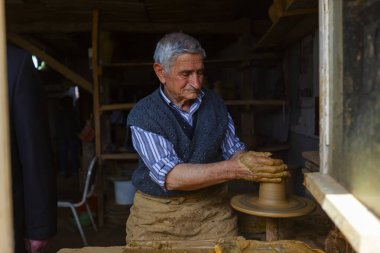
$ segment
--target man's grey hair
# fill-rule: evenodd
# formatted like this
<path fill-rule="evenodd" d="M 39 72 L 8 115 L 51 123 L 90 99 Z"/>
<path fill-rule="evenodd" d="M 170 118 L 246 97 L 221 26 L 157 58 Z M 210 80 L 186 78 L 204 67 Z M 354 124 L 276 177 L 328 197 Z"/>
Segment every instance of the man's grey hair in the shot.
<path fill-rule="evenodd" d="M 154 59 L 155 63 L 161 64 L 163 67 L 166 73 L 169 73 L 172 64 L 176 59 L 180 55 L 189 53 L 192 54 L 200 54 L 203 58 L 207 57 L 205 51 L 200 44 L 198 40 L 189 35 L 180 32 L 178 33 L 173 33 L 167 34 L 162 38 L 160 40 L 157 44 L 154 54 Z"/>

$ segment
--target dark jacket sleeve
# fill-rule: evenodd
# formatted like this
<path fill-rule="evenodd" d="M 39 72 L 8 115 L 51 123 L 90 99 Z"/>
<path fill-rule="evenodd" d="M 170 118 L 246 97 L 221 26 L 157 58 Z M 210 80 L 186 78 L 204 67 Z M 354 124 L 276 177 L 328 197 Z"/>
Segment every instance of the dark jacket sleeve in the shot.
<path fill-rule="evenodd" d="M 56 233 L 57 214 L 56 185 L 55 170 L 53 166 L 48 122 L 47 105 L 46 95 L 32 62 L 30 54 L 25 52 L 17 79 L 14 84 L 13 111 L 13 121 L 22 172 L 24 203 L 25 236 L 30 239 L 39 240 L 47 239 Z"/>

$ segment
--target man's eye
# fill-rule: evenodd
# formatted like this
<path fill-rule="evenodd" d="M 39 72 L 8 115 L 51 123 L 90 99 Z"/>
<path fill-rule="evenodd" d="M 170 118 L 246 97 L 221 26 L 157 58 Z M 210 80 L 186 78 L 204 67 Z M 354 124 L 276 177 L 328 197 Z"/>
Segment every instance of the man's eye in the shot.
<path fill-rule="evenodd" d="M 203 76 L 204 75 L 204 71 L 198 71 L 197 74 L 199 76 Z"/>

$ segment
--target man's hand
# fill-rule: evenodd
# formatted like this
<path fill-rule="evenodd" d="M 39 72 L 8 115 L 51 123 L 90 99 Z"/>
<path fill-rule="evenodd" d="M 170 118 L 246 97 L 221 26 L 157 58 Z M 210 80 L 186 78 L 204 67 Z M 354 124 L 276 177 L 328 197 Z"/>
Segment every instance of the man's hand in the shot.
<path fill-rule="evenodd" d="M 260 182 L 273 182 L 271 183 L 281 182 L 285 178 L 289 176 L 289 172 L 287 170 L 287 166 L 282 160 L 270 158 L 272 154 L 268 152 L 261 152 L 249 151 L 249 152 L 241 154 L 238 159 L 239 163 L 249 170 L 252 174 L 247 178 L 243 179 Z"/>
<path fill-rule="evenodd" d="M 46 248 L 48 244 L 48 240 L 37 240 L 25 239 L 25 246 L 28 253 L 42 253 L 45 248 Z"/>

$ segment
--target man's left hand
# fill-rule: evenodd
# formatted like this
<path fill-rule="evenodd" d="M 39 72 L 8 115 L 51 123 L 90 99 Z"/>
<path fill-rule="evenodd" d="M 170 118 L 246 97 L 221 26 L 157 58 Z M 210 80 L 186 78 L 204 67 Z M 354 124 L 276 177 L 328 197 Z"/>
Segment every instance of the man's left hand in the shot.
<path fill-rule="evenodd" d="M 249 151 L 240 155 L 239 156 L 239 162 L 248 169 L 251 173 L 251 175 L 244 179 L 258 182 L 279 183 L 290 175 L 287 169 L 287 165 L 283 161 L 279 159 L 274 159 L 270 157 L 272 154 L 268 152 L 261 152 Z"/>

